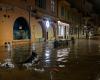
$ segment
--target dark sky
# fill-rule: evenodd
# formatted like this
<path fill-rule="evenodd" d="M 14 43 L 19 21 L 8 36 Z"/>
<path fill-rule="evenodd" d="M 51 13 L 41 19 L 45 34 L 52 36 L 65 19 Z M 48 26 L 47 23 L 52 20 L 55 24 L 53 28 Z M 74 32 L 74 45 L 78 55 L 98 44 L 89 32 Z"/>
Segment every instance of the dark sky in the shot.
<path fill-rule="evenodd" d="M 98 14 L 99 16 L 100 14 L 100 0 L 86 0 L 91 3 L 92 3 L 94 12 Z M 68 1 L 73 5 L 70 6 L 74 7 L 77 7 L 77 5 L 75 5 L 76 1 L 77 0 L 65 0 Z"/>
<path fill-rule="evenodd" d="M 87 0 L 93 4 L 93 7 L 94 11 L 100 15 L 100 0 Z"/>

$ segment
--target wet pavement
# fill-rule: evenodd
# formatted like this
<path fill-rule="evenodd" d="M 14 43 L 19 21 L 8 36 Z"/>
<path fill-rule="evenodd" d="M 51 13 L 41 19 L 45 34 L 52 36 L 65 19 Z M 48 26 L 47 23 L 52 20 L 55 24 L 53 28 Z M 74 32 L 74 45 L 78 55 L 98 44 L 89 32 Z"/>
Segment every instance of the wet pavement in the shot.
<path fill-rule="evenodd" d="M 12 48 L 10 49 L 2 47 L 1 46 L 0 53 L 0 80 L 37 80 L 100 80 L 100 40 L 77 40 L 75 44 L 71 44 L 71 43 L 67 46 L 68 45 L 62 46 L 61 46 L 55 49 L 54 50 L 53 45 L 50 41 L 50 43 L 39 43 L 35 44 L 36 46 L 36 53 L 38 54 L 36 58 L 29 60 L 29 62 L 25 63 L 24 62 L 29 59 L 32 55 L 31 51 L 32 47 L 27 44 L 18 46 L 12 46 Z"/>

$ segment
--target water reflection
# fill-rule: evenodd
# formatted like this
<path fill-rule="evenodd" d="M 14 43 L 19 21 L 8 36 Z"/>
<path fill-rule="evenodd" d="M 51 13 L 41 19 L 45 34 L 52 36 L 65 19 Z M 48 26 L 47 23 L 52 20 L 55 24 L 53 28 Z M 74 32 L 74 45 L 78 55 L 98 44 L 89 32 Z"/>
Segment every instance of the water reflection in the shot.
<path fill-rule="evenodd" d="M 1 67 L 4 68 L 14 68 L 16 66 L 13 64 L 11 59 L 5 59 L 4 63 L 1 64 Z"/>
<path fill-rule="evenodd" d="M 13 49 L 13 53 L 12 58 L 15 64 L 16 64 L 26 61 L 27 58 L 28 60 L 28 57 L 32 54 L 31 51 L 30 47 L 28 46 L 19 46 L 21 47 L 17 47 Z"/>
<path fill-rule="evenodd" d="M 30 69 L 34 66 L 32 65 L 35 65 L 37 63 L 38 65 L 39 59 L 39 55 L 37 56 L 38 55 L 34 52 L 31 52 L 32 48 L 31 50 L 30 46 L 19 46 L 12 48 L 11 46 L 9 50 L 8 47 L 6 51 L 7 59 L 6 57 L 2 63 L 1 62 L 1 67 L 4 68 L 17 68 L 15 67 L 19 68 L 17 67 L 21 68 L 19 67 L 24 67 L 29 70 Z"/>
<path fill-rule="evenodd" d="M 66 58 L 67 58 L 70 52 L 70 48 L 63 48 L 65 49 L 61 49 L 57 50 L 57 61 L 62 62 L 67 62 Z"/>
<path fill-rule="evenodd" d="M 44 72 L 45 71 L 44 68 L 39 68 L 41 69 L 38 68 L 34 68 L 35 71 L 40 72 Z"/>
<path fill-rule="evenodd" d="M 11 69 L 9 68 L 14 68 L 15 66 L 13 62 L 12 61 L 12 49 L 13 51 L 12 46 L 9 42 L 7 45 L 7 47 L 5 47 L 7 58 L 5 58 L 3 62 L 2 62 L 0 66 L 3 68 L 9 69 L 7 68 Z"/>
<path fill-rule="evenodd" d="M 3 58 L 3 62 L 1 59 L 0 68 L 2 74 L 2 70 L 5 73 L 7 73 L 8 70 L 11 70 L 8 72 L 13 74 L 11 75 L 15 77 L 16 77 L 16 75 L 23 78 L 21 79 L 16 79 L 20 80 L 25 79 L 23 80 L 28 80 L 30 78 L 31 78 L 30 80 L 50 80 L 48 79 L 55 80 L 67 80 L 65 79 L 72 80 L 99 80 L 100 78 L 100 74 L 99 76 L 100 70 L 100 56 L 97 54 L 100 54 L 100 45 L 96 43 L 96 44 L 91 41 L 92 42 L 86 41 L 78 41 L 75 45 L 71 45 L 63 48 L 63 47 L 59 49 L 53 49 L 51 44 L 49 47 L 49 44 L 43 44 L 43 48 L 42 46 L 41 51 L 38 51 L 38 46 L 40 47 L 38 44 L 35 49 L 40 53 L 36 53 L 38 54 L 36 58 L 33 59 L 32 56 L 31 48 L 30 47 L 26 45 L 27 46 L 22 46 L 14 48 L 11 50 L 7 50 L 3 53 L 0 54 L 5 54 L 6 56 L 7 57 Z M 7 74 L 4 74 L 4 78 L 5 76 Z M 2 80 L 7 80 L 8 79 L 4 79 Z M 10 77 L 11 74 L 9 74 Z M 0 78 L 0 79 L 1 80 L 3 79 Z M 15 80 L 14 79 L 10 79 L 13 80 Z M 29 62 L 28 60 L 29 58 Z M 27 77 L 27 79 L 25 78 Z"/>
<path fill-rule="evenodd" d="M 52 55 L 51 49 L 47 46 L 45 46 L 44 57 L 44 66 L 46 67 L 50 67 L 51 59 L 51 53 Z"/>
<path fill-rule="evenodd" d="M 50 59 L 51 51 L 48 47 L 47 47 L 45 51 L 45 60 L 49 60 Z"/>

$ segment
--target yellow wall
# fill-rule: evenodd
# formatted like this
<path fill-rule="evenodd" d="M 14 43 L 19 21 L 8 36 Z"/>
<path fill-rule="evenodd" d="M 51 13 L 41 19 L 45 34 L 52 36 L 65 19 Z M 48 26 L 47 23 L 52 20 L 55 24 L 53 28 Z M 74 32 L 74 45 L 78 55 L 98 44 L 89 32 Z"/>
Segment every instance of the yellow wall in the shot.
<path fill-rule="evenodd" d="M 37 20 L 34 19 L 36 18 L 32 18 L 31 21 L 31 35 L 32 33 L 31 38 L 33 42 L 39 40 L 37 39 L 42 38 L 42 29 L 40 25 Z"/>
<path fill-rule="evenodd" d="M 29 19 L 29 15 L 27 11 L 26 10 L 15 7 L 14 10 L 14 11 L 9 10 L 9 11 L 6 12 L 5 10 L 1 11 L 0 12 L 0 46 L 4 45 L 5 42 L 10 42 L 14 41 L 13 38 L 13 28 L 15 20 L 19 17 L 24 17 L 28 23 Z M 31 23 L 30 21 L 31 25 L 30 23 L 31 27 L 31 40 L 33 43 L 36 39 L 34 38 L 40 37 L 38 38 L 42 38 L 42 31 L 41 27 L 34 17 L 31 17 L 31 21 L 30 19 Z M 7 15 L 11 16 L 8 18 L 7 16 L 5 19 L 4 15 L 5 15 L 9 16 Z"/>
<path fill-rule="evenodd" d="M 54 34 L 52 26 L 50 28 L 49 26 L 48 33 L 48 40 L 54 40 Z"/>

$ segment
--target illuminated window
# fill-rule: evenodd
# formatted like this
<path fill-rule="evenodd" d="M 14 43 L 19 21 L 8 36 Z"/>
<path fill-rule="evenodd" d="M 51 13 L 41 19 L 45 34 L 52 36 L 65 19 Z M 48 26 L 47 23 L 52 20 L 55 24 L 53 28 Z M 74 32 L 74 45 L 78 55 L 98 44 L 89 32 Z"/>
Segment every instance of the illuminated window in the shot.
<path fill-rule="evenodd" d="M 58 30 L 58 34 L 60 37 L 61 33 L 60 35 L 61 31 L 60 33 L 61 29 L 60 30 L 61 27 L 59 25 Z"/>
<path fill-rule="evenodd" d="M 51 0 L 51 11 L 54 12 L 55 12 L 55 0 Z"/>
<path fill-rule="evenodd" d="M 62 25 L 61 30 L 61 34 L 60 32 L 61 36 L 64 36 L 64 27 Z"/>
<path fill-rule="evenodd" d="M 59 26 L 59 36 L 64 36 L 64 27 L 63 26 Z"/>

